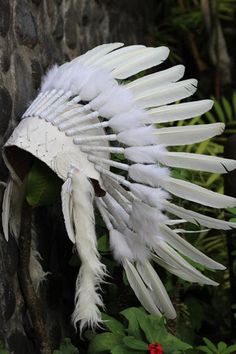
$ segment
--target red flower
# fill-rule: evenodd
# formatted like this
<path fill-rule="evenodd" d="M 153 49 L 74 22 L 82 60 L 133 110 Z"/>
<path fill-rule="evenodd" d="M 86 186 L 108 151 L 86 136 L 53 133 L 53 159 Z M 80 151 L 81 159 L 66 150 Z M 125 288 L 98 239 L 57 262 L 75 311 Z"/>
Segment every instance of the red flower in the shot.
<path fill-rule="evenodd" d="M 150 354 L 164 354 L 164 353 L 163 349 L 160 344 L 150 344 L 148 348 L 150 352 Z"/>

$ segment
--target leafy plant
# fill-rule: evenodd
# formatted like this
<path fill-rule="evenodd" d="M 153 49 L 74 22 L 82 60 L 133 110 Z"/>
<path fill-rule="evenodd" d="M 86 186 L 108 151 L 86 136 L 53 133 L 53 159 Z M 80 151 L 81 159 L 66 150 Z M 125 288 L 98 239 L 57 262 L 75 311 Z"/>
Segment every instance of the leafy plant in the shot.
<path fill-rule="evenodd" d="M 106 314 L 103 314 L 104 325 L 105 325 L 108 331 L 93 336 L 89 348 L 89 353 L 101 353 L 106 352 L 114 354 L 128 354 L 136 353 L 144 354 L 148 352 L 148 345 L 157 343 L 162 346 L 165 354 L 177 354 L 186 353 L 187 349 L 191 349 L 190 345 L 185 343 L 167 331 L 164 318 L 160 318 L 156 316 L 146 314 L 141 308 L 128 308 L 120 313 L 126 319 L 127 327 L 121 322 Z"/>
<path fill-rule="evenodd" d="M 227 345 L 227 344 L 223 342 L 219 342 L 218 345 L 214 345 L 209 339 L 205 338 L 203 338 L 203 340 L 205 344 L 204 346 L 199 346 L 198 348 L 200 351 L 201 352 L 209 354 L 228 354 L 235 353 L 236 351 L 236 344 L 228 346 Z"/>
<path fill-rule="evenodd" d="M 79 352 L 77 348 L 72 344 L 70 339 L 68 338 L 64 338 L 64 339 L 60 346 L 60 349 L 58 350 L 53 351 L 53 354 L 78 354 Z"/>
<path fill-rule="evenodd" d="M 40 161 L 35 159 L 27 177 L 26 190 L 26 199 L 29 205 L 33 207 L 52 204 L 60 195 L 61 183 L 59 179 L 45 164 Z"/>

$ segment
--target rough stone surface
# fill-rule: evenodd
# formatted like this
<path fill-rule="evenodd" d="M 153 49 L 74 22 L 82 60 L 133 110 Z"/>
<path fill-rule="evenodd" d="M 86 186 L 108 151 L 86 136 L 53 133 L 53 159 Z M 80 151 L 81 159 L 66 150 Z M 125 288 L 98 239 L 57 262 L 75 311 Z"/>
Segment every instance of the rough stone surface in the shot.
<path fill-rule="evenodd" d="M 1 0 L 0 5 L 0 35 L 4 37 L 6 36 L 10 26 L 11 16 L 10 0 Z"/>
<path fill-rule="evenodd" d="M 36 96 L 40 83 L 42 74 L 55 63 L 62 63 L 75 57 L 96 45 L 113 41 L 121 41 L 127 44 L 144 43 L 153 45 L 147 30 L 155 18 L 155 1 L 123 0 L 115 1 L 107 0 L 0 0 L 0 146 L 2 146 L 12 131 L 31 100 Z M 41 297 L 44 305 L 48 329 L 51 335 L 54 346 L 58 347 L 60 339 L 71 334 L 70 317 L 73 306 L 73 288 L 77 270 L 68 265 L 71 255 L 71 245 L 66 236 L 64 228 L 62 215 L 58 215 L 59 206 L 54 209 L 41 209 L 37 211 L 36 219 L 39 229 L 39 250 L 43 258 L 43 264 L 44 270 L 52 273 L 41 289 Z M 8 244 L 0 231 L 0 339 L 13 354 L 32 354 L 37 353 L 32 334 L 32 326 L 21 291 L 17 273 L 18 267 L 18 253 L 17 244 L 11 236 Z M 8 174 L 1 157 L 0 159 L 0 174 L 1 180 L 7 180 Z M 0 186 L 0 193 L 2 196 L 2 186 Z"/>

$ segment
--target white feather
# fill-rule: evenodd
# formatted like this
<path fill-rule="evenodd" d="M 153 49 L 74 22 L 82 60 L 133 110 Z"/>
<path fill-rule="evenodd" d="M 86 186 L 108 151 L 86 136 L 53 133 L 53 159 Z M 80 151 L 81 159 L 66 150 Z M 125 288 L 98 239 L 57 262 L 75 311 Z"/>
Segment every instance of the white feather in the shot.
<path fill-rule="evenodd" d="M 134 147 L 125 148 L 124 155 L 126 158 L 136 163 L 155 163 L 158 161 L 162 162 L 164 158 L 166 155 L 166 149 L 163 147 L 159 145 L 152 145 L 150 146 L 137 146 L 139 147 L 133 146 Z"/>
<path fill-rule="evenodd" d="M 103 44 L 92 49 L 85 53 L 85 54 L 74 59 L 70 64 L 73 65 L 79 60 L 83 63 L 87 65 L 92 65 L 96 64 L 98 60 L 99 60 L 105 56 L 109 53 L 118 48 L 122 47 L 125 44 L 123 43 L 115 42 L 117 43 L 109 43 Z"/>
<path fill-rule="evenodd" d="M 116 115 L 109 120 L 109 125 L 115 132 L 119 132 L 128 130 L 131 126 L 133 128 L 143 126 L 142 120 L 143 120 L 145 116 L 145 112 L 141 110 L 135 109 L 130 109 L 132 110 Z"/>
<path fill-rule="evenodd" d="M 146 184 L 150 186 L 156 187 L 160 186 L 161 182 L 161 181 L 165 181 L 169 176 L 169 172 L 167 168 L 163 168 L 155 165 L 150 165 L 134 164 L 129 167 L 129 176 L 134 180 L 141 183 Z"/>
<path fill-rule="evenodd" d="M 150 256 L 150 252 L 148 248 L 147 249 L 146 244 L 147 243 L 143 242 L 143 237 L 141 237 L 135 232 L 131 230 L 127 227 L 127 228 L 123 230 L 122 234 L 126 237 L 126 240 L 129 246 L 132 251 L 133 256 L 135 261 L 145 262 L 148 261 L 148 260 Z"/>
<path fill-rule="evenodd" d="M 188 119 L 197 116 L 199 116 L 208 111 L 212 108 L 214 101 L 210 100 L 201 100 L 199 101 L 191 102 L 175 104 L 151 109 L 146 112 L 147 114 L 143 121 L 145 123 L 150 123 L 148 124 L 157 123 L 162 123 L 175 121 Z"/>
<path fill-rule="evenodd" d="M 42 79 L 41 88 L 40 90 L 43 92 L 50 90 L 53 85 L 54 82 L 57 77 L 59 68 L 57 64 L 56 64 L 51 67 L 46 74 Z"/>
<path fill-rule="evenodd" d="M 147 49 L 144 45 L 133 45 L 125 47 L 124 47 L 117 50 L 113 51 L 99 59 L 93 64 L 99 67 L 105 68 L 110 71 L 114 69 L 121 64 L 127 60 L 130 60 L 130 58 L 137 55 Z"/>
<path fill-rule="evenodd" d="M 132 263 L 128 261 L 126 261 L 124 265 L 124 269 L 129 283 L 135 294 L 144 308 L 150 313 L 156 315 L 161 316 L 161 314 L 154 302 L 149 292 L 140 276 Z"/>
<path fill-rule="evenodd" d="M 142 51 L 140 51 L 140 55 L 136 55 L 126 60 L 122 60 L 120 63 L 112 73 L 116 79 L 126 79 L 131 76 L 136 74 L 144 70 L 146 70 L 161 63 L 168 57 L 169 53 L 169 49 L 166 47 L 159 47 L 157 48 L 146 48 Z"/>
<path fill-rule="evenodd" d="M 117 140 L 122 143 L 131 146 L 141 146 L 146 145 L 157 144 L 158 142 L 158 137 L 156 133 L 158 131 L 152 126 L 147 126 L 145 127 L 140 127 L 132 129 L 127 130 L 118 134 L 117 136 Z"/>
<path fill-rule="evenodd" d="M 181 145 L 197 143 L 215 136 L 222 134 L 225 126 L 223 123 L 213 123 L 211 124 L 207 124 L 192 126 L 181 126 L 165 128 L 157 129 L 154 133 L 156 137 L 159 144 L 167 145 L 168 146 Z"/>
<path fill-rule="evenodd" d="M 165 269 L 169 272 L 186 281 L 191 282 L 195 282 L 195 276 L 193 279 L 193 277 L 189 272 L 182 268 L 178 268 L 174 267 L 171 265 L 166 261 L 158 256 L 153 254 L 152 256 L 152 260 L 159 265 Z"/>
<path fill-rule="evenodd" d="M 221 270 L 225 269 L 225 267 L 217 262 L 216 262 L 211 259 L 194 247 L 184 239 L 166 225 L 160 224 L 159 226 L 162 234 L 165 239 L 167 243 L 177 250 L 179 252 L 193 260 L 209 268 L 210 269 L 216 269 Z"/>
<path fill-rule="evenodd" d="M 163 284 L 158 275 L 150 263 L 150 262 L 143 263 L 137 262 L 137 269 L 144 281 L 145 283 L 147 278 L 149 284 L 151 288 L 150 292 L 154 301 L 160 310 L 165 314 L 167 318 L 172 319 L 176 318 L 176 312 L 173 306 L 166 290 Z"/>
<path fill-rule="evenodd" d="M 133 183 L 129 185 L 130 191 L 138 198 L 145 203 L 151 206 L 156 207 L 162 210 L 165 206 L 164 202 L 169 198 L 169 194 L 165 191 L 160 188 L 152 188 L 141 184 L 135 183 Z"/>
<path fill-rule="evenodd" d="M 151 249 L 155 243 L 156 238 L 160 234 L 160 230 L 159 225 L 167 220 L 167 216 L 161 213 L 160 209 L 155 208 L 143 203 L 140 201 L 134 201 L 132 206 L 132 210 L 130 214 L 130 218 L 129 223 L 130 226 L 136 233 L 140 235 L 142 242 L 147 244 Z"/>
<path fill-rule="evenodd" d="M 218 284 L 207 277 L 205 276 L 200 272 L 192 266 L 183 258 L 172 248 L 166 243 L 162 241 L 160 241 L 157 245 L 155 252 L 168 263 L 173 267 L 180 271 L 186 272 L 188 275 L 191 282 L 197 282 L 201 284 L 206 284 L 215 286 L 218 285 Z"/>
<path fill-rule="evenodd" d="M 235 169 L 236 167 L 236 161 L 231 159 L 220 158 L 215 156 L 211 156 L 192 153 L 174 152 L 162 152 L 157 156 L 156 160 L 168 166 L 188 169 L 195 170 L 205 171 L 215 173 L 226 173 Z M 153 158 L 153 162 L 155 162 Z"/>
<path fill-rule="evenodd" d="M 97 244 L 94 223 L 94 214 L 93 205 L 94 191 L 92 186 L 87 177 L 83 174 L 79 172 L 74 172 L 72 176 L 73 209 L 73 215 L 76 235 L 75 233 L 76 248 L 82 263 L 76 283 L 75 308 L 72 317 L 73 322 L 75 326 L 79 321 L 81 332 L 85 325 L 87 325 L 94 327 L 101 321 L 101 316 L 99 308 L 103 304 L 100 296 L 97 292 L 105 275 L 105 266 L 100 261 L 98 251 L 96 246 Z"/>
<path fill-rule="evenodd" d="M 175 82 L 182 78 L 185 69 L 183 65 L 176 65 L 174 67 L 148 75 L 145 76 L 131 82 L 125 85 L 125 87 L 131 90 L 134 95 L 134 96 L 138 96 L 144 92 L 145 91 L 155 89 L 158 85 L 158 87 L 164 85 L 168 82 Z"/>
<path fill-rule="evenodd" d="M 217 193 L 187 181 L 170 177 L 165 180 L 160 180 L 159 185 L 165 189 L 169 192 L 181 198 L 189 200 L 203 205 L 208 206 L 215 208 L 228 208 L 236 206 L 236 198 L 235 198 Z"/>
<path fill-rule="evenodd" d="M 133 256 L 132 251 L 129 246 L 126 240 L 124 235 L 121 234 L 118 230 L 112 229 L 111 229 L 109 234 L 110 244 L 111 251 L 113 252 L 114 259 L 120 263 L 123 264 L 126 260 L 131 261 L 132 261 L 134 257 Z"/>
<path fill-rule="evenodd" d="M 168 166 L 196 170 L 211 172 L 216 173 L 226 173 L 235 169 L 236 167 L 236 161 L 231 159 L 220 158 L 218 157 L 198 154 L 179 152 L 168 152 L 164 147 L 160 146 L 143 146 L 141 147 L 132 147 L 126 148 L 124 154 L 126 158 L 137 163 L 155 163 L 158 161 L 163 164 Z"/>
<path fill-rule="evenodd" d="M 103 92 L 90 102 L 90 105 L 93 110 L 98 110 L 100 115 L 106 118 L 109 118 L 113 116 L 133 109 L 134 103 L 133 98 L 130 92 L 121 86 L 114 86 L 111 88 L 105 89 Z"/>
<path fill-rule="evenodd" d="M 196 91 L 197 87 L 197 80 L 193 79 L 189 79 L 175 83 L 167 84 L 163 86 L 150 90 L 140 94 L 140 95 L 135 97 L 135 100 L 138 106 L 142 108 L 154 107 L 175 102 L 182 99 L 190 96 Z"/>
<path fill-rule="evenodd" d="M 236 227 L 236 223 L 232 223 L 221 220 L 216 219 L 196 212 L 176 205 L 169 202 L 165 201 L 164 206 L 165 204 L 165 207 L 168 212 L 181 218 L 183 218 L 192 223 L 197 225 L 201 224 L 200 225 L 211 228 L 216 229 L 228 230 Z"/>
<path fill-rule="evenodd" d="M 61 194 L 62 206 L 62 210 L 64 218 L 65 225 L 68 236 L 71 241 L 71 242 L 75 243 L 75 235 L 73 222 L 70 208 L 71 202 L 71 178 L 68 178 L 65 182 L 62 187 Z"/>
<path fill-rule="evenodd" d="M 3 230 L 6 241 L 8 241 L 9 237 L 9 228 L 10 212 L 11 202 L 12 198 L 13 184 L 14 183 L 12 179 L 9 179 L 6 188 L 4 192 L 2 208 L 2 222 Z"/>

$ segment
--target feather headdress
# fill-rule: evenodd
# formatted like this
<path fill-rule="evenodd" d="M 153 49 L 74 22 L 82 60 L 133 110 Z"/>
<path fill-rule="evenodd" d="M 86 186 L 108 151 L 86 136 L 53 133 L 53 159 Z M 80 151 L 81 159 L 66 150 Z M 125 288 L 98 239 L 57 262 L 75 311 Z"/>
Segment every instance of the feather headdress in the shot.
<path fill-rule="evenodd" d="M 224 208 L 236 206 L 236 199 L 213 192 L 195 184 L 171 177 L 171 167 L 175 167 L 217 173 L 225 173 L 236 168 L 236 161 L 204 155 L 168 151 L 168 147 L 196 143 L 220 134 L 225 126 L 221 123 L 158 128 L 156 124 L 189 119 L 207 112 L 212 106 L 212 100 L 204 100 L 175 104 L 179 100 L 189 97 L 196 91 L 197 81 L 193 79 L 179 81 L 184 73 L 184 67 L 180 65 L 136 79 L 130 82 L 124 81 L 140 72 L 160 64 L 168 57 L 169 51 L 166 47 L 150 48 L 140 45 L 124 47 L 122 43 L 102 44 L 61 67 L 54 66 L 43 79 L 40 93 L 25 112 L 20 123 L 5 145 L 4 156 L 12 178 L 7 187 L 3 202 L 3 223 L 5 235 L 8 239 L 8 223 L 11 218 L 11 200 L 14 183 L 20 183 L 21 178 L 14 157 L 16 153 L 19 165 L 20 152 L 26 151 L 45 163 L 64 181 L 61 194 L 66 229 L 70 239 L 76 246 L 82 263 L 77 280 L 73 319 L 75 326 L 79 321 L 81 330 L 87 323 L 93 327 L 101 321 L 100 309 L 103 305 L 99 290 L 106 272 L 97 250 L 94 222 L 94 206 L 98 209 L 109 232 L 111 250 L 117 262 L 123 265 L 128 280 L 137 297 L 146 310 L 157 315 L 163 314 L 170 319 L 175 317 L 175 310 L 161 281 L 153 267 L 155 262 L 183 280 L 204 284 L 217 285 L 214 281 L 208 278 L 187 262 L 186 257 L 201 264 L 210 269 L 225 269 L 222 265 L 204 255 L 178 234 L 174 225 L 188 222 L 205 227 L 226 230 L 234 228 L 235 224 L 213 218 L 179 206 L 171 201 L 171 195 L 213 208 Z M 122 154 L 125 162 L 118 162 L 111 157 L 117 153 Z M 94 179 L 99 186 L 99 194 L 94 189 Z"/>

